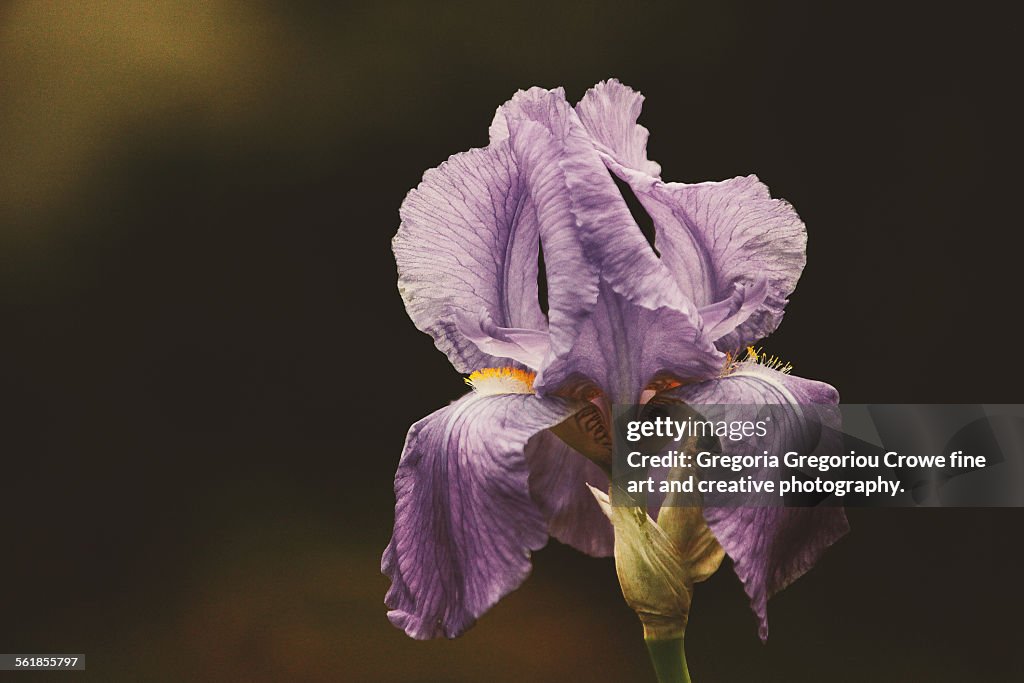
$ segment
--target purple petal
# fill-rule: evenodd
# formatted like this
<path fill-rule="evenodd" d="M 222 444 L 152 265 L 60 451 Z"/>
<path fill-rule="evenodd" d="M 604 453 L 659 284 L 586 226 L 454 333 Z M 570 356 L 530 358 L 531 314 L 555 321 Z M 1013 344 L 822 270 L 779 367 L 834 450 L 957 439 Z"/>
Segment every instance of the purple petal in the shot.
<path fill-rule="evenodd" d="M 607 168 L 629 185 L 655 223 L 656 242 L 663 264 L 672 274 L 683 295 L 701 309 L 728 300 L 739 286 L 752 286 L 760 277 L 767 281 L 767 294 L 758 305 L 741 307 L 725 320 L 734 327 L 730 330 L 717 321 L 718 347 L 723 350 L 737 349 L 767 336 L 779 325 L 788 295 L 792 292 L 805 264 L 806 233 L 803 224 L 788 202 L 771 199 L 766 187 L 753 176 L 716 183 L 686 184 L 664 183 L 659 179 L 660 167 L 646 158 L 647 129 L 636 124 L 644 97 L 615 80 L 597 84 L 575 108 Z"/>
<path fill-rule="evenodd" d="M 478 348 L 459 332 L 455 319 L 460 315 L 475 317 L 484 309 L 498 326 L 546 331 L 547 324 L 538 304 L 537 279 L 538 233 L 537 217 L 530 194 L 521 176 L 508 142 L 455 155 L 440 166 L 426 172 L 420 185 L 409 193 L 400 210 L 402 223 L 392 243 L 399 271 L 399 288 L 410 316 L 419 329 L 431 335 L 458 371 L 467 372 L 483 367 L 504 364 Z"/>
<path fill-rule="evenodd" d="M 560 87 L 550 90 L 538 87 L 534 87 L 527 90 L 521 90 L 516 93 L 505 103 L 497 108 L 489 129 L 491 145 L 510 137 L 513 128 L 521 121 L 533 121 L 540 124 L 550 132 L 559 131 L 565 127 L 569 110 L 564 93 L 564 89 Z"/>
<path fill-rule="evenodd" d="M 582 123 L 600 150 L 609 154 L 621 165 L 658 178 L 661 172 L 660 165 L 647 159 L 646 147 L 650 131 L 637 123 L 644 99 L 643 95 L 622 84 L 615 78 L 597 84 L 586 93 L 575 109 Z"/>
<path fill-rule="evenodd" d="M 470 394 L 414 424 L 409 433 L 395 479 L 396 506 L 394 534 L 382 558 L 382 571 L 393 580 L 385 600 L 390 621 L 416 639 L 459 636 L 502 597 L 519 586 L 530 571 L 530 552 L 543 546 L 547 541 L 546 520 L 531 497 L 524 449 L 531 436 L 566 419 L 574 408 L 559 399 L 543 399 L 531 394 L 482 395 Z"/>
<path fill-rule="evenodd" d="M 526 455 L 530 470 L 529 482 L 531 493 L 548 522 L 548 533 L 560 541 L 593 556 L 604 557 L 612 555 L 614 536 L 612 526 L 589 490 L 587 484 L 602 490 L 608 490 L 608 477 L 598 466 L 568 446 L 552 433 L 545 431 L 536 435 L 527 446 Z"/>
<path fill-rule="evenodd" d="M 639 403 L 642 391 L 658 376 L 667 373 L 681 380 L 700 381 L 717 375 L 724 365 L 725 357 L 702 333 L 695 318 L 686 312 L 667 306 L 652 309 L 636 303 L 603 282 L 597 305 L 592 313 L 580 326 L 576 344 L 566 356 L 551 363 L 540 373 L 535 383 L 538 392 L 556 391 L 575 379 L 586 378 L 598 385 L 611 403 Z"/>
<path fill-rule="evenodd" d="M 571 213 L 575 220 L 575 239 L 581 243 L 589 269 L 585 279 L 589 287 L 596 272 L 614 289 L 636 302 L 649 307 L 671 306 L 681 310 L 693 307 L 681 294 L 670 272 L 662 265 L 640 230 L 579 117 L 566 101 L 561 89 L 550 91 L 535 88 L 519 93 L 499 109 L 491 128 L 492 140 L 501 140 L 504 135 L 515 137 L 516 129 L 526 122 L 538 124 L 548 131 L 551 158 L 557 161 L 563 176 Z M 575 275 L 578 281 L 584 274 Z"/>
<path fill-rule="evenodd" d="M 763 302 L 743 320 L 738 320 L 735 330 L 723 335 L 718 344 L 722 350 L 741 348 L 767 336 L 779 325 L 789 295 L 794 289 L 805 264 L 806 234 L 804 225 L 791 205 L 783 200 L 772 199 L 766 186 L 754 176 L 740 177 L 724 181 L 695 184 L 664 183 L 624 167 L 605 156 L 610 169 L 629 184 L 655 224 L 656 242 L 662 261 L 671 272 L 683 293 L 699 307 L 710 306 L 728 298 L 738 285 L 753 285 L 760 277 L 767 281 L 767 294 Z"/>
<path fill-rule="evenodd" d="M 802 508 L 768 507 L 712 507 L 714 498 L 708 497 L 704 515 L 716 538 L 733 561 L 735 570 L 750 598 L 752 608 L 759 621 L 759 634 L 763 641 L 768 637 L 767 600 L 810 569 L 817 561 L 825 549 L 849 530 L 844 510 L 838 507 Z M 806 420 L 800 414 L 810 406 L 836 406 L 839 394 L 830 385 L 785 374 L 753 362 L 744 362 L 732 373 L 722 378 L 673 390 L 671 394 L 691 405 L 720 406 L 747 404 L 772 406 L 773 424 L 768 437 L 785 448 L 767 445 L 769 452 L 777 453 L 791 449 L 807 453 L 814 449 L 814 443 L 807 443 L 809 436 L 801 432 Z M 735 455 L 757 455 L 766 445 L 749 439 L 737 442 L 722 440 L 723 453 Z"/>
<path fill-rule="evenodd" d="M 704 333 L 712 340 L 717 341 L 732 332 L 752 315 L 765 300 L 768 294 L 768 283 L 766 279 L 761 278 L 751 285 L 736 283 L 732 295 L 714 304 L 700 308 L 699 313 L 702 321 Z"/>
<path fill-rule="evenodd" d="M 576 216 L 572 213 L 569 189 L 561 164 L 560 148 L 549 129 L 540 123 L 528 120 L 514 122 L 511 140 L 523 175 L 530 190 L 536 214 L 544 256 L 549 309 L 550 353 L 556 357 L 565 354 L 574 344 L 578 326 L 595 304 L 597 297 L 597 269 L 585 254 L 579 238 Z"/>
<path fill-rule="evenodd" d="M 511 359 L 531 369 L 539 369 L 549 352 L 550 338 L 548 333 L 526 329 L 497 327 L 486 311 L 481 311 L 476 319 L 462 315 L 456 317 L 456 328 L 481 351 L 492 356 Z"/>

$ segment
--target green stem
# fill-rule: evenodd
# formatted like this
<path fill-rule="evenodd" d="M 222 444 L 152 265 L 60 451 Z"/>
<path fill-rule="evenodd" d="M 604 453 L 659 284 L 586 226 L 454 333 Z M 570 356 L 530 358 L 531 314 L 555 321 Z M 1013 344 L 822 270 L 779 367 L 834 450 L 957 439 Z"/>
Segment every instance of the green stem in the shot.
<path fill-rule="evenodd" d="M 683 637 L 659 640 L 653 639 L 644 639 L 659 683 L 691 683 L 686 661 Z"/>

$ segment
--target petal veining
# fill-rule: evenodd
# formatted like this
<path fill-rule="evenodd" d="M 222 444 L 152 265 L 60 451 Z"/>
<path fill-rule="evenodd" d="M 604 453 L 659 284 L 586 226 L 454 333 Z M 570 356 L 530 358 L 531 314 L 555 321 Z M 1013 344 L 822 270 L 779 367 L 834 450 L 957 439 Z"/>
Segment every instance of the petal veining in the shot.
<path fill-rule="evenodd" d="M 382 571 L 393 580 L 385 600 L 390 621 L 414 638 L 457 637 L 502 597 L 519 586 L 530 572 L 530 553 L 547 543 L 547 521 L 530 494 L 529 471 L 524 450 L 529 439 L 535 434 L 566 419 L 575 410 L 571 403 L 557 399 L 543 399 L 531 394 L 483 395 L 471 393 L 420 421 L 411 427 L 395 478 L 396 504 L 394 534 L 382 558 Z"/>

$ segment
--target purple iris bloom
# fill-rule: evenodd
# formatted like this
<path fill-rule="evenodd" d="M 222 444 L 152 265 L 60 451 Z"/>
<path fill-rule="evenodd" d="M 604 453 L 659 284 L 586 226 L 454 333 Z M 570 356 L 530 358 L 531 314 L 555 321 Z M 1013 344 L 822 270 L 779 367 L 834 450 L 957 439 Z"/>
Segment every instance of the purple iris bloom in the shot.
<path fill-rule="evenodd" d="M 561 89 L 521 91 L 495 112 L 488 146 L 455 155 L 427 173 L 401 206 L 401 224 L 393 243 L 401 293 L 414 324 L 430 336 L 474 390 L 411 426 L 397 471 L 394 535 L 382 558 L 382 570 L 393 581 L 386 598 L 390 620 L 413 638 L 456 637 L 529 575 L 531 554 L 553 537 L 593 556 L 609 556 L 613 549 L 613 528 L 586 485 L 607 491 L 611 404 L 642 404 L 657 394 L 693 404 L 837 404 L 835 388 L 753 360 L 737 362 L 734 352 L 757 342 L 776 328 L 805 263 L 806 228 L 788 202 L 771 198 L 766 186 L 753 176 L 696 184 L 663 182 L 659 165 L 646 156 L 647 130 L 636 123 L 644 97 L 616 80 L 599 83 L 573 108 Z M 766 600 L 809 569 L 824 549 L 848 530 L 842 508 L 705 508 L 706 523 L 732 562 L 767 637 Z M 655 254 L 630 212 L 611 175 L 626 183 L 655 223 Z M 548 311 L 541 310 L 538 290 L 538 250 L 545 266 Z"/>

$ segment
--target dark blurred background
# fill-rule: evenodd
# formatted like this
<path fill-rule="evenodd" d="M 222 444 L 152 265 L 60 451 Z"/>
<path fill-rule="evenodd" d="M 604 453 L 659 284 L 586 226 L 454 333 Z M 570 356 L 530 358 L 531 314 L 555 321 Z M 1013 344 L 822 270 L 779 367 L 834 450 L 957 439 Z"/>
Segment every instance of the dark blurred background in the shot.
<path fill-rule="evenodd" d="M 698 181 L 754 172 L 798 208 L 809 229 L 809 263 L 782 326 L 765 347 L 793 362 L 798 374 L 835 383 L 847 402 L 1019 402 L 1019 258 L 1009 239 L 1020 231 L 1018 159 L 1009 156 L 1020 67 L 1014 25 L 997 3 L 973 2 L 948 13 L 935 3 L 583 2 L 508 3 L 150 2 L 14 0 L 0 4 L 0 443 L 2 449 L 0 647 L 5 652 L 85 652 L 90 681 L 652 681 L 636 618 L 621 601 L 611 561 L 586 558 L 554 542 L 537 554 L 533 576 L 459 641 L 416 643 L 386 622 L 379 562 L 393 519 L 392 477 L 408 425 L 463 393 L 462 379 L 403 313 L 390 246 L 404 194 L 447 155 L 484 144 L 493 110 L 520 87 L 564 85 L 573 102 L 598 80 L 615 76 L 647 95 L 642 122 L 652 131 L 650 153 L 669 180 Z M 1021 510 L 850 510 L 852 530 L 811 573 L 772 601 L 770 643 L 762 647 L 739 583 L 727 565 L 697 592 L 687 640 L 691 669 L 698 681 L 1009 681 L 1022 637 Z M 21 674 L 18 679 L 62 680 L 82 674 Z"/>

